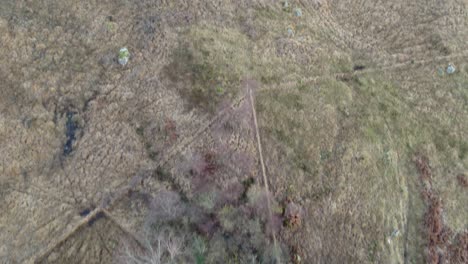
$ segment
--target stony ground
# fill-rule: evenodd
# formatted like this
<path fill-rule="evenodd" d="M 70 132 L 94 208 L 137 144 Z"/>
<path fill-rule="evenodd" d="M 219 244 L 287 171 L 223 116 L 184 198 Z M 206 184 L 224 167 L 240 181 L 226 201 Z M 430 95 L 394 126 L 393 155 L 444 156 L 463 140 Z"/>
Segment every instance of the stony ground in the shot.
<path fill-rule="evenodd" d="M 464 1 L 290 0 L 287 8 L 282 1 L 220 0 L 216 1 L 186 0 L 51 1 L 3 0 L 0 10 L 0 259 L 0 263 L 101 263 L 130 262 L 126 254 L 148 255 L 160 237 L 166 238 L 163 263 L 242 263 L 466 263 L 468 259 L 468 170 L 468 46 L 468 8 Z M 265 191 L 249 96 L 249 88 L 253 90 L 269 190 Z M 118 50 L 127 46 L 131 55 L 126 67 L 117 62 Z M 148 225 L 158 236 L 148 243 Z M 449 63 L 456 67 L 453 75 L 446 72 Z M 182 252 L 172 259 L 173 249 Z"/>

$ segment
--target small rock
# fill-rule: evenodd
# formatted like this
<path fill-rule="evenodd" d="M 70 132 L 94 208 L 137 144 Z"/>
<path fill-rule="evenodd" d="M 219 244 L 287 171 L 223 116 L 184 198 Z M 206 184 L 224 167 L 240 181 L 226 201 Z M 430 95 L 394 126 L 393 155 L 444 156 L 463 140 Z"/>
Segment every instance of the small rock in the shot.
<path fill-rule="evenodd" d="M 294 8 L 294 15 L 297 17 L 301 17 L 302 16 L 302 12 L 300 8 L 296 8 L 295 10 Z"/>
<path fill-rule="evenodd" d="M 120 65 L 125 66 L 128 62 L 130 55 L 130 54 L 127 48 L 125 47 L 120 49 L 118 59 L 119 64 L 122 64 Z"/>
<path fill-rule="evenodd" d="M 294 35 L 294 31 L 290 26 L 287 30 L 288 37 L 293 37 Z"/>
<path fill-rule="evenodd" d="M 449 64 L 446 71 L 448 75 L 449 74 L 453 74 L 456 70 L 456 68 L 451 64 Z"/>
<path fill-rule="evenodd" d="M 387 239 L 387 243 L 390 244 L 392 243 L 392 240 L 400 235 L 400 231 L 398 229 L 394 229 L 390 235 Z"/>
<path fill-rule="evenodd" d="M 439 76 L 443 76 L 444 75 L 444 71 L 442 67 L 441 69 L 440 66 L 437 71 Z"/>

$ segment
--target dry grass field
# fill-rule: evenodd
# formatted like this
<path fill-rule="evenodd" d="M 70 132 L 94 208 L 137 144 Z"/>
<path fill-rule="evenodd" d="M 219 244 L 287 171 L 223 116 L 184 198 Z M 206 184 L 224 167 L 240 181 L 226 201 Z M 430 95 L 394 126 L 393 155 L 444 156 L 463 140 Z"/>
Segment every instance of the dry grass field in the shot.
<path fill-rule="evenodd" d="M 463 0 L 390 0 L 292 0 L 286 1 L 263 0 L 103 0 L 97 1 L 1 0 L 0 13 L 0 263 L 402 263 L 468 263 L 468 2 Z M 128 65 L 119 65 L 118 56 L 121 47 L 127 47 L 130 53 Z"/>

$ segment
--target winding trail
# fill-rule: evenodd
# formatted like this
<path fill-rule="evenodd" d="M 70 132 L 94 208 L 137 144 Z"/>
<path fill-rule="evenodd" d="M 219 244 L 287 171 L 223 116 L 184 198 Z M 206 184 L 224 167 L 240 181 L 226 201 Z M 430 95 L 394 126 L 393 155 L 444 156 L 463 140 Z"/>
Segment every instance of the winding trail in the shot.
<path fill-rule="evenodd" d="M 373 68 L 369 68 L 362 70 L 350 72 L 345 72 L 326 75 L 312 76 L 301 80 L 301 84 L 307 84 L 314 83 L 331 78 L 340 79 L 363 75 L 371 73 L 374 73 L 386 71 L 393 71 L 406 68 L 420 67 L 436 62 L 441 62 L 451 60 L 460 59 L 468 57 L 468 50 L 466 50 L 461 52 L 454 54 L 443 56 L 436 57 L 432 59 L 420 60 L 415 61 L 411 60 L 386 66 L 380 66 Z M 286 91 L 297 87 L 298 83 L 297 81 L 289 81 L 281 83 L 274 86 L 261 88 L 260 87 L 259 92 L 264 92 L 281 89 Z"/>

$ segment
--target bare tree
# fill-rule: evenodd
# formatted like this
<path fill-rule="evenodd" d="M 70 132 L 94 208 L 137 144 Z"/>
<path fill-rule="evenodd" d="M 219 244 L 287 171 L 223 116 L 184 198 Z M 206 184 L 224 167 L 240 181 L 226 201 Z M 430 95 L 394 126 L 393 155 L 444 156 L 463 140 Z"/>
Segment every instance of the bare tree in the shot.
<path fill-rule="evenodd" d="M 179 263 L 184 251 L 185 245 L 185 236 L 177 236 L 172 230 L 166 229 L 159 232 L 155 232 L 151 228 L 146 228 L 142 235 L 143 244 L 144 248 L 141 250 L 130 246 L 129 243 L 125 242 L 123 252 L 120 259 L 123 263 L 130 264 L 164 264 Z"/>
<path fill-rule="evenodd" d="M 169 236 L 165 241 L 164 246 L 165 244 L 165 248 L 169 254 L 169 257 L 171 261 L 175 261 L 178 255 L 180 255 L 183 250 L 184 243 L 185 237 L 183 236 Z"/>
<path fill-rule="evenodd" d="M 173 220 L 179 218 L 185 211 L 185 207 L 180 197 L 176 192 L 168 191 L 164 190 L 159 192 L 152 200 L 150 206 L 150 212 L 148 218 L 148 223 L 149 225 L 153 224 L 157 222 L 165 222 Z"/>

